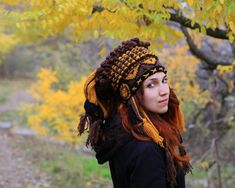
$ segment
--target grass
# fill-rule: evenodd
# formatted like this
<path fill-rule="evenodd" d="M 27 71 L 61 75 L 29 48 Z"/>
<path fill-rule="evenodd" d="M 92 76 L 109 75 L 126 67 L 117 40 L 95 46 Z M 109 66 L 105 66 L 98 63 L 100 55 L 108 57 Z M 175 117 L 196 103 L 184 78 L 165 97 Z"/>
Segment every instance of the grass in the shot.
<path fill-rule="evenodd" d="M 198 168 L 194 168 L 192 171 L 192 174 L 188 175 L 189 176 L 193 179 L 203 179 L 208 176 L 207 175 L 206 171 L 203 170 Z"/>
<path fill-rule="evenodd" d="M 4 87 L 0 87 L 0 104 L 4 104 L 7 100 L 10 92 L 5 88 Z"/>
<path fill-rule="evenodd" d="M 53 187 L 74 188 L 98 188 L 111 187 L 111 179 L 109 169 L 107 164 L 102 166 L 98 165 L 95 158 L 84 154 L 75 152 L 69 145 L 62 145 L 54 144 L 36 139 L 26 141 L 17 143 L 16 147 L 20 147 L 26 152 L 29 159 L 34 161 L 34 164 L 41 168 L 43 171 L 47 172 L 51 179 Z M 7 102 L 9 96 L 18 89 L 23 89 L 30 85 L 31 81 L 25 80 L 0 80 L 0 105 Z M 11 121 L 15 122 L 20 125 L 27 126 L 26 118 L 28 114 L 22 114 L 18 109 L 13 109 L 13 110 L 0 113 L 0 121 Z M 207 180 L 207 172 L 203 170 L 199 169 L 195 167 L 192 175 L 187 175 L 186 180 L 193 188 L 205 187 L 201 184 Z M 222 178 L 224 183 L 229 187 L 234 184 L 235 166 L 230 164 L 222 164 Z M 186 116 L 187 117 L 191 114 L 187 114 L 189 112 L 192 110 L 192 106 L 186 104 Z"/>
<path fill-rule="evenodd" d="M 52 143 L 48 141 L 44 141 L 34 138 L 35 139 L 26 140 L 23 142 L 18 142 L 16 147 L 20 147 L 33 162 L 44 171 L 47 172 L 51 180 L 51 187 L 76 188 L 103 188 L 112 187 L 110 174 L 109 169 L 107 164 L 102 166 L 98 165 L 96 160 L 93 156 L 82 154 L 84 153 L 74 151 L 70 145 Z M 187 188 L 206 188 L 205 183 L 207 183 L 208 175 L 206 171 L 201 169 L 197 167 L 194 167 L 193 174 L 189 174 L 186 176 Z M 234 180 L 235 167 L 226 163 L 222 163 L 222 178 L 223 184 L 229 187 L 234 184 Z M 213 181 L 213 185 L 217 183 L 216 173 L 216 169 L 214 168 L 210 181 Z"/>
<path fill-rule="evenodd" d="M 32 81 L 33 80 L 24 79 L 10 80 L 6 79 L 2 79 L 1 81 L 0 79 L 0 105 L 5 105 L 9 99 L 9 96 L 13 94 L 18 90 L 22 90 L 26 89 L 31 85 Z M 16 124 L 24 127 L 27 126 L 27 114 L 23 114 L 20 109 L 16 108 L 9 110 L 4 111 L 0 113 L 0 121 L 8 121 L 15 122 Z"/>
<path fill-rule="evenodd" d="M 0 120 L 3 121 L 8 121 L 17 120 L 18 115 L 18 111 L 16 110 L 12 110 L 8 111 L 2 112 L 0 114 Z"/>
<path fill-rule="evenodd" d="M 52 187 L 65 188 L 97 188 L 110 187 L 111 183 L 111 179 L 108 165 L 98 165 L 95 157 L 85 155 L 85 154 L 76 152 L 68 145 L 55 144 L 48 141 L 43 141 L 36 138 L 25 138 L 18 142 L 14 143 L 14 147 L 21 148 L 25 153 L 29 161 L 33 161 L 34 165 L 38 166 L 41 170 L 46 172 L 50 178 Z M 32 81 L 24 80 L 0 80 L 0 105 L 6 103 L 9 96 L 18 90 L 26 89 L 30 85 Z M 0 121 L 10 121 L 18 125 L 23 126 L 27 126 L 26 118 L 28 114 L 22 114 L 20 110 L 15 108 L 10 110 L 1 112 L 0 115 Z"/>
<path fill-rule="evenodd" d="M 95 157 L 86 155 L 80 152 L 79 153 L 75 151 L 68 145 L 64 145 L 54 144 L 36 139 L 19 143 L 18 143 L 16 147 L 20 147 L 26 152 L 28 157 L 38 166 L 44 171 L 48 173 L 51 178 L 51 180 L 53 187 L 74 188 L 98 188 L 109 187 L 111 184 L 111 178 L 108 165 L 98 165 Z M 34 146 L 37 145 L 37 147 Z"/>
<path fill-rule="evenodd" d="M 192 174 L 188 174 L 186 177 L 187 187 L 192 188 L 190 187 L 204 188 L 203 183 L 208 182 L 208 172 L 204 170 L 197 167 L 194 167 Z M 221 161 L 221 178 L 223 186 L 228 187 L 233 187 L 235 184 L 235 179 L 234 181 L 235 173 L 235 166 L 224 161 Z M 210 180 L 209 178 L 210 184 L 213 184 L 213 186 L 218 186 L 218 178 L 216 165 L 214 165 L 210 170 L 209 174 Z"/>
<path fill-rule="evenodd" d="M 26 79 L 21 79 L 11 80 L 5 79 L 1 79 L 0 82 L 0 104 L 3 104 L 7 102 L 8 98 L 10 95 L 11 94 L 18 89 L 24 89 L 28 87 L 32 82 L 32 80 Z"/>
<path fill-rule="evenodd" d="M 9 121 L 15 123 L 13 124 L 19 126 L 23 128 L 29 127 L 28 123 L 27 122 L 27 114 L 22 113 L 20 109 L 16 109 L 12 110 L 6 111 L 0 113 L 0 121 Z"/>

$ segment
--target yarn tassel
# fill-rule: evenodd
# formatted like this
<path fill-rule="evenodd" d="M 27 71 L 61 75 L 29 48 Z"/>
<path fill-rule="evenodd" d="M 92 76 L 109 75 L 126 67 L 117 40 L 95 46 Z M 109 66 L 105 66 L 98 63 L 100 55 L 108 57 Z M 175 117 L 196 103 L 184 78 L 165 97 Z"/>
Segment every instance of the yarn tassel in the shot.
<path fill-rule="evenodd" d="M 154 142 L 158 144 L 162 147 L 164 147 L 163 143 L 163 139 L 159 134 L 158 130 L 157 129 L 147 115 L 142 108 L 142 110 L 141 110 L 143 115 L 145 116 L 143 117 L 142 117 L 136 103 L 134 96 L 132 96 L 130 100 L 131 100 L 131 102 L 133 109 L 135 112 L 137 116 L 143 123 L 143 127 L 144 131 Z"/>
<path fill-rule="evenodd" d="M 164 147 L 163 143 L 163 139 L 159 134 L 158 130 L 156 129 L 154 125 L 144 118 L 143 119 L 143 127 L 146 134 L 153 139 L 154 142 L 158 144 L 162 147 Z"/>

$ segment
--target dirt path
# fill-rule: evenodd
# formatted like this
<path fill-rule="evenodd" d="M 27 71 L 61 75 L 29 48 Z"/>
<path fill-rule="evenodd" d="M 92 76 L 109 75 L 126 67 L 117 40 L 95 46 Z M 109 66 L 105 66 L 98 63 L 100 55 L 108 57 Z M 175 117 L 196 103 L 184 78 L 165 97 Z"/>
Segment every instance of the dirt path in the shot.
<path fill-rule="evenodd" d="M 0 130 L 0 138 L 1 142 L 0 151 L 0 188 L 40 188 L 49 187 L 49 181 L 47 175 L 34 165 L 32 161 L 28 160 L 26 154 L 22 149 L 17 147 L 17 143 L 22 141 L 27 138 L 12 135 L 7 133 L 6 131 Z"/>
<path fill-rule="evenodd" d="M 17 108 L 22 104 L 28 102 L 32 102 L 33 100 L 33 98 L 25 91 L 20 89 L 14 92 L 15 93 L 10 94 L 6 103 L 2 104 L 0 104 L 0 113 L 16 109 Z"/>
<path fill-rule="evenodd" d="M 14 127 L 6 129 L 7 128 L 0 128 L 0 184 L 0 188 L 41 188 L 50 187 L 49 180 L 48 176 L 37 167 L 33 163 L 26 155 L 28 155 L 23 150 L 23 149 L 17 146 L 18 143 L 24 141 L 29 138 L 12 134 L 11 131 Z M 10 94 L 7 101 L 3 104 L 0 104 L 0 114 L 6 112 L 17 109 L 22 103 L 26 102 L 30 102 L 33 100 L 31 96 L 22 89 L 18 89 Z M 11 123 L 11 121 L 8 122 Z"/>

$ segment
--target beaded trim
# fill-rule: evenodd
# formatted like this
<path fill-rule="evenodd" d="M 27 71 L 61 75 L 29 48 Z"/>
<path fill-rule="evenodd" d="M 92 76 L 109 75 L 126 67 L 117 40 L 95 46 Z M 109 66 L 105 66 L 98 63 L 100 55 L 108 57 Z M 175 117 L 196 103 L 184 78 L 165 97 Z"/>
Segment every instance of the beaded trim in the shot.
<path fill-rule="evenodd" d="M 158 72 L 164 72 L 166 74 L 167 72 L 165 68 L 161 66 L 156 66 L 158 67 L 155 67 L 149 70 L 140 76 L 140 79 L 139 77 L 133 86 L 132 86 L 131 90 L 132 92 L 136 92 L 139 87 L 140 87 L 144 80 L 150 76 Z"/>
<path fill-rule="evenodd" d="M 122 85 L 121 83 L 120 89 L 120 93 L 121 97 L 125 100 L 128 100 L 131 96 L 131 92 L 129 86 L 127 84 L 123 83 Z"/>
<path fill-rule="evenodd" d="M 143 74 L 136 80 L 134 84 L 131 88 L 125 83 L 121 84 L 120 88 L 119 91 L 120 89 L 120 93 L 121 97 L 125 100 L 128 100 L 131 96 L 132 95 L 139 89 L 144 80 L 150 76 L 158 72 L 164 72 L 166 74 L 167 72 L 165 68 L 161 66 L 157 66 L 155 67 L 154 67 L 150 69 Z"/>

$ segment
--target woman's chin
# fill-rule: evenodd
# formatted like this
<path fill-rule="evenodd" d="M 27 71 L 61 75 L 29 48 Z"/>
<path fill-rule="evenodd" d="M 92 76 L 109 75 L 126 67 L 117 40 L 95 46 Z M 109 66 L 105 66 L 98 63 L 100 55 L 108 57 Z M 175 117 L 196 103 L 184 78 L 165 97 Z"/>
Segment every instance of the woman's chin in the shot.
<path fill-rule="evenodd" d="M 147 109 L 147 111 L 157 114 L 163 114 L 167 112 L 168 110 L 168 106 L 164 107 L 160 109 Z"/>
<path fill-rule="evenodd" d="M 168 106 L 167 104 L 164 108 L 160 109 L 157 113 L 162 114 L 166 113 L 168 110 Z"/>

